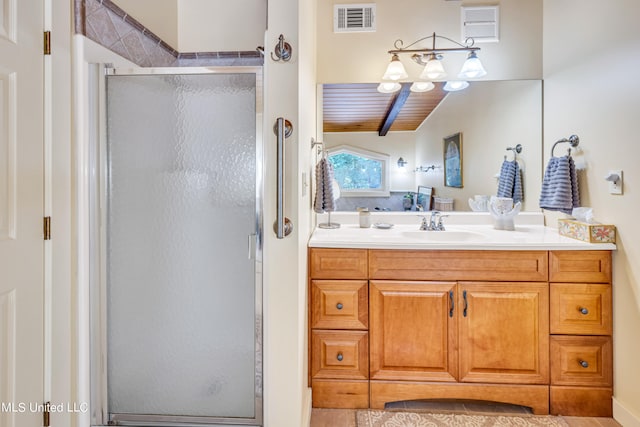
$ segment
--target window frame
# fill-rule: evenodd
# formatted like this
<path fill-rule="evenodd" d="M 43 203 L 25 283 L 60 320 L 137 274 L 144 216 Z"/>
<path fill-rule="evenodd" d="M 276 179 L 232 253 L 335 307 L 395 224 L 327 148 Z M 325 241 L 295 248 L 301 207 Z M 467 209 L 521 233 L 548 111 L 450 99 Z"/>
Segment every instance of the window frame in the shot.
<path fill-rule="evenodd" d="M 327 148 L 327 158 L 337 154 L 350 154 L 380 162 L 382 167 L 381 176 L 381 184 L 379 189 L 355 189 L 351 190 L 340 187 L 340 197 L 390 197 L 390 155 L 383 153 L 376 152 L 362 148 L 348 145 L 341 145 Z"/>

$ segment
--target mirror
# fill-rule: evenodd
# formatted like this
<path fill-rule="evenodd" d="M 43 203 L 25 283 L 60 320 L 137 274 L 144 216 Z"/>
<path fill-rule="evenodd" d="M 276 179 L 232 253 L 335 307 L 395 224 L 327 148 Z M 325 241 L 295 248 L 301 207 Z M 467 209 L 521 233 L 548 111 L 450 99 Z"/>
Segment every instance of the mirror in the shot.
<path fill-rule="evenodd" d="M 431 210 L 432 204 L 432 197 L 433 189 L 430 187 L 422 186 L 418 186 L 416 197 L 416 207 L 419 211 L 421 209 L 425 211 Z"/>
<path fill-rule="evenodd" d="M 344 198 L 338 201 L 338 210 L 353 210 L 359 206 L 382 210 L 403 211 L 402 199 L 409 191 L 415 195 L 419 187 L 432 187 L 434 198 L 453 199 L 453 211 L 471 211 L 468 200 L 477 195 L 496 195 L 499 172 L 504 159 L 511 161 L 516 157 L 522 172 L 524 197 L 523 210 L 537 211 L 543 170 L 542 147 L 542 82 L 538 80 L 473 81 L 464 91 L 450 92 L 415 131 L 391 132 L 382 137 L 375 132 L 326 132 L 322 134 L 326 149 L 339 145 L 348 145 L 389 155 L 394 165 L 391 170 L 390 185 L 391 195 L 388 199 Z M 445 186 L 445 139 L 459 133 L 464 144 L 461 161 L 463 180 L 462 187 Z M 395 161 L 401 157 L 409 163 L 403 168 L 395 167 Z M 522 152 L 517 154 L 507 148 L 522 144 Z"/>

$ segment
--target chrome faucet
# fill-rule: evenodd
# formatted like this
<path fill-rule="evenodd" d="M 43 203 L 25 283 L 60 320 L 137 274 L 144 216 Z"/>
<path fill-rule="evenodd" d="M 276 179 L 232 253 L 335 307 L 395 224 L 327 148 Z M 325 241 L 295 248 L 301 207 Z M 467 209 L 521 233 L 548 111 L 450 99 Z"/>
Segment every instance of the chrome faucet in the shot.
<path fill-rule="evenodd" d="M 421 224 L 419 229 L 425 231 L 445 231 L 444 225 L 442 221 L 442 214 L 438 211 L 431 211 L 431 215 L 429 221 L 425 215 L 422 218 Z"/>

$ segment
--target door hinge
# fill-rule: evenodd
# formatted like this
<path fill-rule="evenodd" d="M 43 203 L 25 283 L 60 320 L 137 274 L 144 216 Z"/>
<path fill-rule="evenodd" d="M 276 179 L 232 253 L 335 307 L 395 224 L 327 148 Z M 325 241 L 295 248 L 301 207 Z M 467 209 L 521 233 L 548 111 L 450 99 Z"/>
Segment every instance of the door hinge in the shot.
<path fill-rule="evenodd" d="M 51 240 L 51 217 L 47 216 L 48 217 L 44 217 L 44 224 L 43 228 L 44 234 L 44 240 Z"/>
<path fill-rule="evenodd" d="M 49 31 L 45 31 L 44 34 L 44 55 L 50 55 L 51 53 L 51 32 Z"/>
<path fill-rule="evenodd" d="M 43 413 L 43 427 L 50 427 L 50 402 L 45 402 L 43 406 L 44 406 Z"/>

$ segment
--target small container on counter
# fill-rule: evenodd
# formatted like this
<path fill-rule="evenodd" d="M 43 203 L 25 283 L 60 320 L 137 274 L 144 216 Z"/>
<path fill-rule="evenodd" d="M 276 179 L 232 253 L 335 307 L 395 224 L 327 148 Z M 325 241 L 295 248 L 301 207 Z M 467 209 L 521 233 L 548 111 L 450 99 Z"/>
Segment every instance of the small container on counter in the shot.
<path fill-rule="evenodd" d="M 370 228 L 371 224 L 370 212 L 369 212 L 368 208 L 357 208 L 357 209 L 359 213 L 359 224 L 360 228 Z"/>

